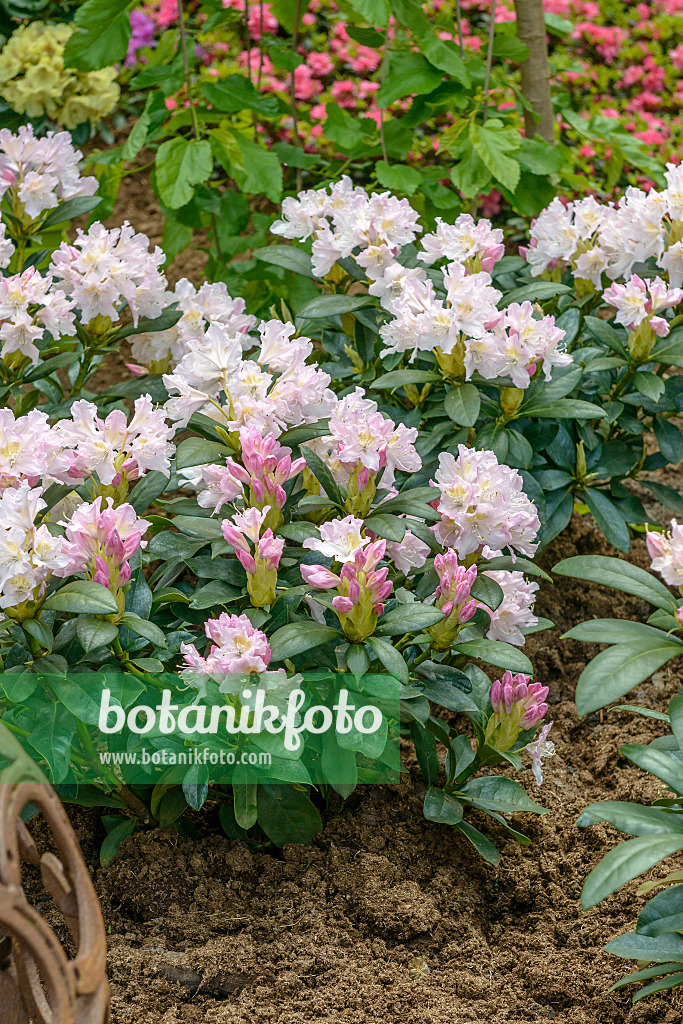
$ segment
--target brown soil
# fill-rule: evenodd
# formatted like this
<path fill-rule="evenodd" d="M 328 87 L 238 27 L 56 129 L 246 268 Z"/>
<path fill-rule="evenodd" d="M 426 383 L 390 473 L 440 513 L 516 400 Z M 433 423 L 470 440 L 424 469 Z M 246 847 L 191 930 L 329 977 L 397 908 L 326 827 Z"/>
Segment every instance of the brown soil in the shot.
<path fill-rule="evenodd" d="M 572 700 L 576 679 L 594 648 L 558 638 L 562 632 L 585 617 L 618 615 L 643 618 L 647 609 L 640 601 L 559 577 L 540 594 L 539 611 L 556 621 L 556 630 L 530 638 L 527 648 L 539 678 L 549 684 L 557 752 L 539 792 L 528 772 L 519 778 L 550 811 L 545 817 L 524 816 L 517 821 L 534 843 L 521 848 L 496 826 L 482 825 L 504 853 L 500 868 L 489 867 L 453 831 L 422 819 L 420 777 L 413 770 L 400 787 L 366 787 L 325 815 L 325 829 L 310 847 L 286 846 L 282 852 L 255 852 L 221 834 L 215 806 L 197 816 L 198 838 L 181 838 L 172 830 L 140 832 L 123 843 L 116 861 L 104 870 L 97 865 L 103 830 L 96 811 L 74 811 L 73 818 L 100 895 L 109 935 L 109 971 L 113 995 L 113 1024 L 277 1022 L 283 1024 L 318 1021 L 339 1024 L 513 1024 L 551 1019 L 560 1024 L 627 1024 L 681 1021 L 683 993 L 651 998 L 632 1007 L 627 989 L 609 994 L 608 987 L 633 966 L 603 952 L 604 942 L 632 927 L 644 899 L 635 896 L 635 882 L 586 914 L 580 909 L 579 894 L 587 873 L 619 838 L 609 825 L 580 830 L 575 823 L 585 804 L 600 799 L 653 800 L 662 787 L 618 754 L 623 742 L 646 742 L 664 731 L 662 724 L 617 711 L 578 720 Z M 547 566 L 575 553 L 608 553 L 607 545 L 588 520 L 575 518 L 569 536 L 554 543 L 546 556 Z M 664 710 L 679 680 L 665 670 L 630 696 L 636 702 Z M 644 546 L 638 541 L 630 556 L 646 565 Z M 663 868 L 683 867 L 672 857 Z"/>

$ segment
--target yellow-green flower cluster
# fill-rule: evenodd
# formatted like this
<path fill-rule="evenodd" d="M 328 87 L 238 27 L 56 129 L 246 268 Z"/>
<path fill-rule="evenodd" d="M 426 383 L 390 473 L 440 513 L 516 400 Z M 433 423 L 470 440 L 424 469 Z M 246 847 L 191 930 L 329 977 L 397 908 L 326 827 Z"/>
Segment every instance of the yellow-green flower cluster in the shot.
<path fill-rule="evenodd" d="M 100 120 L 115 108 L 121 91 L 116 81 L 117 71 L 111 67 L 89 72 L 80 72 L 64 66 L 64 47 L 73 30 L 69 25 L 34 22 L 16 29 L 0 53 L 0 96 L 18 113 L 33 117 L 45 116 L 69 130 L 86 121 L 93 123 Z"/>

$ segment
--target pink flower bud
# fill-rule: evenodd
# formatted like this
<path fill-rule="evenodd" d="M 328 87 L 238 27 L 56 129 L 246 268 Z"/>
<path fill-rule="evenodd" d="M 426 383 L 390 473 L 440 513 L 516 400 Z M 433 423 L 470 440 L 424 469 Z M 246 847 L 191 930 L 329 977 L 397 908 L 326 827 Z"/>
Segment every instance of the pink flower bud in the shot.
<path fill-rule="evenodd" d="M 97 583 L 105 587 L 109 588 L 110 579 L 109 568 L 107 564 L 101 556 L 95 556 L 96 571 L 93 576 L 93 582 Z"/>
<path fill-rule="evenodd" d="M 134 375 L 138 377 L 144 376 L 149 372 L 147 368 L 143 366 L 137 364 L 131 363 L 126 363 L 126 368 Z"/>
<path fill-rule="evenodd" d="M 473 599 L 464 604 L 459 613 L 458 620 L 461 624 L 466 622 L 473 617 L 477 609 L 477 602 Z"/>
<path fill-rule="evenodd" d="M 287 496 L 282 486 L 278 484 L 275 488 L 275 504 L 278 509 L 281 509 L 285 505 Z"/>
<path fill-rule="evenodd" d="M 357 477 L 357 487 L 360 492 L 364 491 L 367 486 L 369 482 L 369 469 L 365 466 L 361 466 L 358 472 Z"/>
<path fill-rule="evenodd" d="M 239 530 L 228 520 L 224 520 L 221 525 L 221 531 L 225 540 L 235 548 L 236 552 L 239 550 L 248 553 L 250 550 L 248 542 L 240 530 Z"/>
<path fill-rule="evenodd" d="M 263 503 L 265 500 L 265 488 L 263 482 L 252 475 L 250 482 L 251 487 L 255 500 L 259 503 Z"/>
<path fill-rule="evenodd" d="M 520 729 L 526 729 L 531 728 L 538 724 L 545 716 L 548 711 L 548 704 L 542 703 L 528 708 L 520 718 Z"/>
<path fill-rule="evenodd" d="M 360 597 L 361 590 L 360 585 L 356 579 L 349 581 L 348 591 L 348 595 L 352 601 L 354 605 L 357 603 Z"/>
<path fill-rule="evenodd" d="M 447 602 L 441 606 L 441 610 L 444 616 L 444 617 L 448 617 L 451 613 L 454 607 L 454 603 L 452 600 Z"/>
<path fill-rule="evenodd" d="M 131 579 L 131 567 L 129 562 L 124 561 L 120 567 L 118 573 L 118 582 L 119 586 L 124 586 Z"/>
<path fill-rule="evenodd" d="M 490 687 L 489 699 L 495 713 L 500 711 L 502 700 L 502 685 L 500 680 L 495 680 Z"/>
<path fill-rule="evenodd" d="M 257 568 L 255 560 L 252 554 L 248 550 L 246 551 L 236 548 L 235 552 L 236 556 L 247 573 L 251 575 L 255 574 Z"/>
<path fill-rule="evenodd" d="M 310 565 L 302 564 L 300 568 L 302 577 L 306 583 L 324 589 L 331 589 L 340 585 L 341 581 L 340 577 L 336 575 L 320 564 Z"/>
<path fill-rule="evenodd" d="M 350 597 L 342 596 L 336 596 L 332 601 L 332 605 L 337 612 L 341 614 L 348 614 L 354 608 L 354 604 Z"/>

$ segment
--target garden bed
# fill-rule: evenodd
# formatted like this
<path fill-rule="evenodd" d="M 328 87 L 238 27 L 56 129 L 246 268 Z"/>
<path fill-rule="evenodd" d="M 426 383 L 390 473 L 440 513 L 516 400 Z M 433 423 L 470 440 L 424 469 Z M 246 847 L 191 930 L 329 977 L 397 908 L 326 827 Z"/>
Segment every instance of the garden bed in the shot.
<path fill-rule="evenodd" d="M 400 786 L 361 789 L 326 816 L 324 830 L 310 847 L 287 845 L 281 853 L 253 852 L 244 844 L 224 838 L 214 804 L 195 817 L 197 839 L 180 838 L 174 830 L 141 832 L 124 841 L 111 867 L 99 868 L 99 850 L 104 834 L 97 810 L 71 812 L 102 903 L 109 939 L 109 973 L 113 994 L 113 1024 L 248 1021 L 431 1024 L 497 1023 L 552 1019 L 559 1024 L 609 1024 L 680 1021 L 683 993 L 652 997 L 632 1008 L 628 990 L 606 991 L 624 972 L 624 964 L 601 950 L 606 941 L 632 927 L 644 900 L 635 897 L 636 881 L 588 913 L 580 910 L 579 893 L 588 872 L 617 841 L 618 832 L 603 823 L 584 832 L 575 825 L 583 806 L 598 799 L 651 800 L 660 795 L 661 786 L 618 754 L 624 742 L 646 743 L 665 730 L 660 723 L 613 711 L 578 720 L 572 698 L 576 681 L 591 653 L 591 646 L 558 638 L 579 619 L 612 615 L 642 617 L 645 606 L 636 599 L 597 589 L 560 577 L 540 593 L 539 612 L 553 619 L 557 628 L 527 641 L 539 678 L 550 686 L 549 701 L 557 752 L 539 792 L 527 774 L 527 790 L 550 810 L 546 816 L 521 823 L 534 845 L 521 848 L 501 829 L 487 828 L 504 855 L 499 869 L 488 866 L 451 830 L 422 819 L 423 784 L 416 769 Z M 610 550 L 591 523 L 576 516 L 567 533 L 548 549 L 543 562 L 548 568 L 564 556 Z M 663 711 L 681 683 L 678 674 L 669 668 L 633 693 L 635 702 Z M 630 555 L 636 564 L 648 564 L 643 543 L 636 543 Z"/>

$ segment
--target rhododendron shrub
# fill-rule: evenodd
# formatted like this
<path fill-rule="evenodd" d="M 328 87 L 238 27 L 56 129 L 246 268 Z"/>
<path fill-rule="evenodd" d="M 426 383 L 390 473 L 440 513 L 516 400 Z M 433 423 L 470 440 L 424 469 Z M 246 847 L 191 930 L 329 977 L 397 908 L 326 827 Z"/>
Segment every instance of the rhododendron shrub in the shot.
<path fill-rule="evenodd" d="M 220 284 L 179 283 L 170 293 L 161 269 L 165 256 L 129 225 L 107 230 L 100 222 L 66 235 L 38 259 L 30 260 L 48 208 L 67 214 L 66 204 L 94 190 L 77 176 L 77 155 L 60 135 L 38 139 L 29 128 L 0 136 L 4 163 L 5 267 L 0 278 L 2 370 L 7 382 L 0 422 L 0 715 L 70 798 L 104 803 L 166 825 L 212 798 L 223 802 L 222 819 L 231 835 L 265 835 L 275 843 L 312 838 L 322 826 L 320 812 L 333 789 L 346 798 L 358 783 L 382 780 L 390 768 L 400 778 L 399 740 L 411 735 L 426 782 L 425 815 L 451 825 L 493 863 L 500 856 L 491 842 L 463 816 L 473 806 L 507 825 L 506 814 L 543 811 L 514 779 L 481 772 L 504 762 L 542 782 L 543 759 L 552 754 L 544 681 L 536 681 L 523 648 L 527 635 L 548 625 L 534 613 L 540 515 L 518 472 L 486 448 L 459 440 L 426 467 L 421 452 L 427 432 L 359 385 L 336 390 L 313 339 L 291 322 L 257 319 Z M 376 702 L 378 733 L 310 730 L 298 749 L 255 729 L 257 748 L 270 764 L 243 760 L 253 736 L 229 731 L 208 741 L 230 766 L 211 774 L 196 762 L 169 776 L 154 765 L 133 780 L 98 756 L 109 736 L 108 722 L 170 700 L 197 718 L 221 713 L 248 724 L 254 692 L 283 707 L 300 688 L 308 705 L 333 707 L 351 694 L 357 707 Z M 339 199 L 361 198 L 369 212 L 356 220 L 366 251 L 410 244 L 419 227 L 417 213 L 404 201 L 354 191 L 345 178 Z M 206 734 L 174 735 L 151 726 L 113 738 L 106 751 L 132 755 L 148 742 L 153 750 L 196 750 Z M 478 279 L 488 271 L 450 263 L 454 316 L 474 325 L 477 313 L 467 309 L 467 288 L 486 288 L 484 316 L 496 316 L 496 290 Z M 123 337 L 132 337 L 130 379 L 92 392 L 92 372 Z M 341 241 L 329 231 L 319 257 L 336 267 Z M 485 237 L 480 262 L 499 258 L 497 239 Z M 39 163 L 56 152 L 69 156 L 52 175 Z"/>
<path fill-rule="evenodd" d="M 494 451 L 498 460 L 522 472 L 526 490 L 538 505 L 543 545 L 567 526 L 573 511 L 590 512 L 611 543 L 625 552 L 630 544 L 630 527 L 646 523 L 649 516 L 628 483 L 637 478 L 675 512 L 683 508 L 677 492 L 644 474 L 683 457 L 683 435 L 675 423 L 683 398 L 674 366 L 683 365 L 680 319 L 683 308 L 683 210 L 679 167 L 669 164 L 662 191 L 630 188 L 616 203 L 598 202 L 593 196 L 567 203 L 556 199 L 536 218 L 519 256 L 504 255 L 503 234 L 487 220 L 460 213 L 451 224 L 441 220 L 427 232 L 408 200 L 354 186 L 349 179 L 285 200 L 272 232 L 294 244 L 261 249 L 256 256 L 318 279 L 322 294 L 298 308 L 297 323 L 310 334 L 316 332 L 328 356 L 323 365 L 343 387 L 358 381 L 385 408 L 397 409 L 404 425 L 425 432 L 418 444 L 423 463 L 420 484 L 433 477 L 440 449 L 466 444 Z M 652 431 L 659 450 L 646 446 Z"/>

